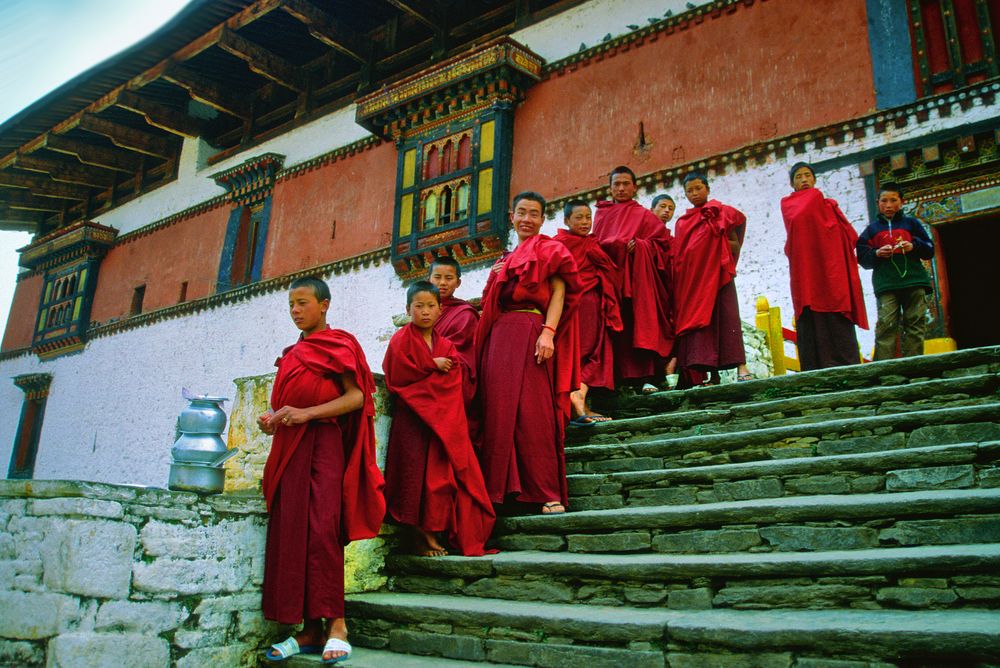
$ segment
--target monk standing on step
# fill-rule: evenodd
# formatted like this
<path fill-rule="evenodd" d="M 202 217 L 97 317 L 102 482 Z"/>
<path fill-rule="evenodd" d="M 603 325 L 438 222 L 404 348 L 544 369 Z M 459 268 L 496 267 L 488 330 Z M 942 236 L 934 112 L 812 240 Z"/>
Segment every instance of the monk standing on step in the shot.
<path fill-rule="evenodd" d="M 285 624 L 305 623 L 300 633 L 270 647 L 264 658 L 279 662 L 299 653 L 322 653 L 324 663 L 337 663 L 350 657 L 344 609 L 344 547 L 348 542 L 377 536 L 385 513 L 382 476 L 376 464 L 373 422 L 375 384 L 359 342 L 348 332 L 329 328 L 326 319 L 331 297 L 327 284 L 314 276 L 294 280 L 289 293 L 290 314 L 301 335 L 297 343 L 285 349 L 276 363 L 278 368 L 271 397 L 272 410 L 257 419 L 260 430 L 274 437 L 261 482 L 269 514 L 263 586 L 263 611 L 265 618 Z"/>
<path fill-rule="evenodd" d="M 429 274 L 429 282 L 437 288 L 440 295 L 441 315 L 434 327 L 436 333 L 448 339 L 455 345 L 459 363 L 462 367 L 463 389 L 463 397 L 471 432 L 478 433 L 478 414 L 474 405 L 477 377 L 475 350 L 475 335 L 479 320 L 479 312 L 472 304 L 453 295 L 461 284 L 461 265 L 451 256 L 437 256 L 432 263 Z"/>
<path fill-rule="evenodd" d="M 835 201 L 824 197 L 816 185 L 814 170 L 808 163 L 798 162 L 790 169 L 790 179 L 794 192 L 781 200 L 781 209 L 787 234 L 785 249 L 789 262 L 791 293 L 796 322 L 798 355 L 802 371 L 859 363 L 859 353 L 855 327 L 869 328 L 855 253 L 858 235 Z"/>
<path fill-rule="evenodd" d="M 463 400 L 463 371 L 455 345 L 438 333 L 435 324 L 441 313 L 438 289 L 426 281 L 417 281 L 407 290 L 407 313 L 412 320 L 391 338 L 383 363 L 386 386 L 396 397 L 386 460 L 386 498 L 389 513 L 396 521 L 414 527 L 417 537 L 416 552 L 423 556 L 444 556 L 449 552 L 439 539 L 445 534 L 452 548 L 467 556 L 482 556 L 496 518 L 469 435 Z"/>

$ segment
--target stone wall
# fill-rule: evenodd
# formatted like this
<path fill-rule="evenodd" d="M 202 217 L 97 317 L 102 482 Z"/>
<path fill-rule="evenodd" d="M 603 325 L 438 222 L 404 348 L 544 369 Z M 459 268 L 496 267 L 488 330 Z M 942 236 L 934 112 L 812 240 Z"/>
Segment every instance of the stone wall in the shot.
<path fill-rule="evenodd" d="M 151 488 L 62 481 L 0 481 L 0 666 L 97 667 L 120 666 L 161 668 L 169 664 L 182 668 L 256 666 L 261 649 L 276 639 L 285 629 L 264 620 L 260 609 L 266 518 L 263 500 L 258 494 L 199 495 Z"/>

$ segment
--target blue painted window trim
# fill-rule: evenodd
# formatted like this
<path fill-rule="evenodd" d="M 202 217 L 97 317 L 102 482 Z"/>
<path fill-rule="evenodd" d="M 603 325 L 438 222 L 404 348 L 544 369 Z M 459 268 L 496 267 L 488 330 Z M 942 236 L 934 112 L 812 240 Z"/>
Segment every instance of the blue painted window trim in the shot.
<path fill-rule="evenodd" d="M 246 284 L 231 285 L 231 278 L 233 266 L 233 256 L 237 243 L 241 220 L 244 210 L 250 207 L 249 203 L 233 208 L 230 214 L 227 226 L 220 262 L 216 286 L 217 293 L 240 287 Z M 268 194 L 263 201 L 260 219 L 256 228 L 256 240 L 249 279 L 247 283 L 259 281 L 261 277 L 272 205 L 272 195 Z"/>
<path fill-rule="evenodd" d="M 877 109 L 883 109 L 907 104 L 916 100 L 917 96 L 908 13 L 905 0 L 866 0 L 868 31 Z"/>

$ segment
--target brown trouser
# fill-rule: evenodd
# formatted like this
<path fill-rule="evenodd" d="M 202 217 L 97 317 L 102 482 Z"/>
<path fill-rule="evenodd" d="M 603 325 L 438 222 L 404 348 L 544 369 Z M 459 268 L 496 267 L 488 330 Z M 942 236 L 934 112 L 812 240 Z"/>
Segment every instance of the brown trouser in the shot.
<path fill-rule="evenodd" d="M 876 340 L 874 360 L 893 359 L 896 355 L 898 337 L 900 340 L 900 352 L 903 357 L 923 354 L 923 345 L 926 329 L 926 290 L 921 287 L 884 292 L 877 296 L 878 319 L 875 330 Z"/>

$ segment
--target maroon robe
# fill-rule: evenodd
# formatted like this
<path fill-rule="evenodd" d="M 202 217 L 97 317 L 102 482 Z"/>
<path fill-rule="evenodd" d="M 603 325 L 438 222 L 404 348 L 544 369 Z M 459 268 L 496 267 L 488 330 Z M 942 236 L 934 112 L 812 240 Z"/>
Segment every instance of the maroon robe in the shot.
<path fill-rule="evenodd" d="M 670 289 L 671 270 L 670 263 L 671 233 L 653 213 L 634 200 L 623 202 L 598 201 L 594 225 L 594 235 L 613 262 L 622 269 L 620 287 L 623 331 L 615 337 L 615 363 L 619 376 L 624 379 L 644 379 L 661 375 L 665 359 L 670 356 L 675 338 Z M 630 240 L 635 240 L 635 250 L 629 254 L 626 248 Z"/>
<path fill-rule="evenodd" d="M 554 238 L 568 247 L 576 262 L 580 275 L 582 295 L 578 312 L 581 359 L 580 365 L 581 382 L 589 386 L 614 390 L 614 363 L 611 333 L 623 331 L 616 285 L 620 284 L 620 270 L 602 249 L 593 235 L 582 236 L 560 229 Z"/>
<path fill-rule="evenodd" d="M 389 512 L 398 522 L 418 527 L 427 532 L 448 531 L 451 546 L 468 556 L 481 556 L 496 519 L 469 436 L 462 397 L 463 375 L 455 345 L 435 331 L 431 351 L 417 327 L 409 323 L 392 337 L 383 364 L 387 389 L 397 396 L 388 446 L 386 466 L 386 499 Z M 449 372 L 440 372 L 433 359 L 438 357 L 449 357 L 455 364 Z"/>
<path fill-rule="evenodd" d="M 746 362 L 734 279 L 738 254 L 732 252 L 728 239 L 729 232 L 734 230 L 742 244 L 746 218 L 739 210 L 711 199 L 702 206 L 689 209 L 677 220 L 673 247 L 674 291 L 676 310 L 676 329 L 678 336 L 678 364 L 682 367 L 713 369 L 731 368 Z"/>
<path fill-rule="evenodd" d="M 480 455 L 486 486 L 492 501 L 499 504 L 512 495 L 522 502 L 541 503 L 558 500 L 567 503 L 565 464 L 563 449 L 565 425 L 570 417 L 569 394 L 579 388 L 579 334 L 576 313 L 581 291 L 575 260 L 564 245 L 540 233 L 522 241 L 514 251 L 503 256 L 501 270 L 491 273 L 483 295 L 483 311 L 476 338 L 479 379 L 479 402 L 483 416 L 483 440 Z M 535 350 L 551 295 L 549 280 L 551 276 L 560 276 L 566 284 L 564 307 L 554 340 L 554 356 L 540 365 L 536 362 Z"/>
<path fill-rule="evenodd" d="M 344 393 L 334 376 L 351 374 L 365 397 L 362 409 L 336 417 L 287 426 L 278 423 L 264 471 L 262 486 L 269 513 L 262 598 L 265 618 L 292 625 L 306 619 L 343 617 L 343 546 L 350 541 L 377 536 L 385 510 L 382 475 L 376 464 L 373 421 L 375 384 L 359 342 L 347 332 L 328 328 L 301 339 L 281 354 L 270 403 L 274 410 L 287 405 L 302 409 L 332 401 Z"/>
<path fill-rule="evenodd" d="M 452 297 L 441 300 L 442 314 L 434 326 L 434 331 L 452 342 L 455 346 L 463 373 L 463 395 L 466 408 L 469 409 L 475 394 L 476 384 L 475 334 L 479 320 L 479 312 L 473 305 L 464 300 Z"/>

